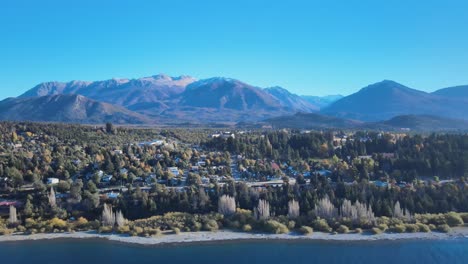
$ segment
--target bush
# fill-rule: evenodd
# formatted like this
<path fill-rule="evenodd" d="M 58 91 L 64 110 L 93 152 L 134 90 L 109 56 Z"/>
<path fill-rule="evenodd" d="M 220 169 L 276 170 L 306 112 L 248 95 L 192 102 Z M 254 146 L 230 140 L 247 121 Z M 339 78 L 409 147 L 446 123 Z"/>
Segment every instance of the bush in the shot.
<path fill-rule="evenodd" d="M 371 230 L 374 235 L 381 234 L 382 232 L 383 231 L 379 228 L 375 227 L 371 229 Z"/>
<path fill-rule="evenodd" d="M 432 224 L 430 224 L 427 226 L 431 229 L 429 230 L 436 230 L 437 229 L 436 225 Z"/>
<path fill-rule="evenodd" d="M 313 228 L 312 228 L 308 226 L 302 226 L 299 228 L 299 232 L 303 235 L 311 235 L 313 232 Z"/>
<path fill-rule="evenodd" d="M 289 221 L 288 224 L 288 228 L 290 229 L 294 229 L 296 225 L 295 221 Z"/>
<path fill-rule="evenodd" d="M 139 236 L 143 235 L 144 231 L 145 230 L 141 227 L 136 226 L 132 228 L 134 229 L 133 230 L 136 235 Z"/>
<path fill-rule="evenodd" d="M 424 232 L 426 233 L 431 231 L 430 227 L 427 225 L 420 223 L 415 224 L 419 227 L 418 228 L 419 232 Z"/>
<path fill-rule="evenodd" d="M 451 230 L 450 226 L 447 224 L 442 224 L 444 225 L 439 225 L 437 228 L 438 231 L 441 232 L 445 233 L 449 233 Z"/>
<path fill-rule="evenodd" d="M 130 233 L 130 227 L 128 226 L 121 226 L 123 227 L 118 227 L 117 229 L 118 233 L 122 234 L 126 234 Z"/>
<path fill-rule="evenodd" d="M 213 232 L 218 230 L 219 228 L 218 223 L 214 220 L 210 220 L 205 223 L 204 228 L 205 230 Z"/>
<path fill-rule="evenodd" d="M 31 228 L 35 227 L 37 224 L 35 220 L 31 218 L 27 218 L 25 221 L 25 224 L 26 228 L 30 229 Z"/>
<path fill-rule="evenodd" d="M 25 232 L 27 230 L 24 226 L 20 225 L 16 228 L 17 230 L 17 232 Z"/>
<path fill-rule="evenodd" d="M 388 225 L 386 224 L 381 224 L 376 227 L 379 228 L 383 232 L 387 231 L 388 227 Z"/>
<path fill-rule="evenodd" d="M 325 219 L 318 219 L 314 221 L 314 229 L 323 232 L 332 232 L 332 228 L 330 227 Z"/>
<path fill-rule="evenodd" d="M 15 230 L 11 229 L 3 228 L 5 229 L 0 229 L 0 235 L 9 235 L 13 234 L 13 231 Z"/>
<path fill-rule="evenodd" d="M 357 228 L 353 231 L 355 231 L 355 233 L 361 234 L 363 231 L 361 228 Z"/>
<path fill-rule="evenodd" d="M 271 233 L 278 234 L 285 234 L 289 232 L 289 230 L 287 226 L 277 221 L 273 220 L 269 220 L 265 223 L 265 227 L 266 231 Z"/>
<path fill-rule="evenodd" d="M 145 234 L 147 234 L 149 236 L 160 236 L 162 233 L 160 229 L 158 228 L 146 228 L 145 230 Z"/>
<path fill-rule="evenodd" d="M 336 231 L 339 233 L 344 234 L 348 233 L 349 232 L 349 228 L 348 227 L 344 225 L 340 225 Z"/>
<path fill-rule="evenodd" d="M 414 233 L 419 231 L 419 226 L 415 224 L 406 224 L 405 226 L 406 232 L 410 233 Z"/>
<path fill-rule="evenodd" d="M 83 217 L 80 217 L 76 220 L 75 225 L 76 227 L 81 228 L 86 228 L 88 224 L 88 220 L 87 219 Z"/>
<path fill-rule="evenodd" d="M 446 213 L 444 216 L 446 220 L 446 223 L 451 227 L 459 226 L 464 224 L 464 222 L 460 215 L 454 212 L 448 212 L 450 213 Z"/>
<path fill-rule="evenodd" d="M 50 220 L 49 221 L 49 227 L 53 229 L 55 228 L 63 230 L 64 229 L 67 227 L 67 222 L 63 220 L 56 217 Z"/>
<path fill-rule="evenodd" d="M 248 224 L 245 224 L 242 228 L 243 231 L 246 232 L 251 232 L 252 230 L 252 226 Z"/>
<path fill-rule="evenodd" d="M 468 223 L 468 213 L 459 213 L 459 214 L 462 219 L 464 223 Z"/>
<path fill-rule="evenodd" d="M 173 228 L 173 230 L 174 234 L 179 235 L 181 232 L 182 231 L 178 228 Z"/>
<path fill-rule="evenodd" d="M 406 230 L 406 226 L 402 224 L 397 224 L 399 225 L 395 225 L 392 229 L 393 232 L 398 233 L 404 233 Z"/>
<path fill-rule="evenodd" d="M 99 228 L 98 232 L 101 233 L 111 233 L 113 230 L 113 228 L 109 226 L 103 226 Z"/>

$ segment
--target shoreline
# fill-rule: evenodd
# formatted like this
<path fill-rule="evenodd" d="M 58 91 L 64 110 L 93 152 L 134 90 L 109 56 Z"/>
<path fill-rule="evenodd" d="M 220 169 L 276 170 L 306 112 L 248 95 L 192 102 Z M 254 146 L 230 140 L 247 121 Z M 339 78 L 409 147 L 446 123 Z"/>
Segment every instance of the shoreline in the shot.
<path fill-rule="evenodd" d="M 94 231 L 67 233 L 54 233 L 27 235 L 17 234 L 0 236 L 0 243 L 5 242 L 37 241 L 44 240 L 69 239 L 103 239 L 109 241 L 129 244 L 148 245 L 161 245 L 200 244 L 208 242 L 227 242 L 250 241 L 272 241 L 305 242 L 309 241 L 352 242 L 381 241 L 418 240 L 443 240 L 461 238 L 468 238 L 468 228 L 464 227 L 454 228 L 451 232 L 447 233 L 432 232 L 426 233 L 385 233 L 374 235 L 366 233 L 360 234 L 351 233 L 347 234 L 334 234 L 315 232 L 311 235 L 305 236 L 291 233 L 287 234 L 279 234 L 247 233 L 224 230 L 213 232 L 190 232 L 177 234 L 168 234 L 155 237 L 134 237 L 126 235 L 114 234 L 100 234 Z"/>

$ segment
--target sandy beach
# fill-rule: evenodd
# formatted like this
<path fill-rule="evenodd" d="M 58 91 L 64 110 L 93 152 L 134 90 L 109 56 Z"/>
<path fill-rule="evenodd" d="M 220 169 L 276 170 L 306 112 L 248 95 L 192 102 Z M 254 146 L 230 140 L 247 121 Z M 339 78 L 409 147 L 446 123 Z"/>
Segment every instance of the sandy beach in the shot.
<path fill-rule="evenodd" d="M 438 240 L 458 238 L 468 238 L 468 228 L 455 228 L 449 233 L 430 232 L 428 233 L 385 233 L 376 235 L 366 234 L 333 234 L 316 232 L 311 235 L 305 236 L 291 233 L 289 234 L 262 234 L 246 233 L 222 230 L 215 232 L 192 232 L 177 234 L 170 234 L 153 237 L 132 237 L 127 235 L 113 234 L 100 234 L 94 231 L 86 232 L 64 233 L 38 234 L 30 235 L 17 234 L 0 236 L 0 242 L 28 241 L 58 239 L 105 239 L 111 241 L 144 245 L 155 245 L 185 243 L 229 241 L 264 240 L 294 240 L 311 241 L 315 240 L 336 241 L 367 241 L 390 240 L 419 239 L 433 239 Z"/>

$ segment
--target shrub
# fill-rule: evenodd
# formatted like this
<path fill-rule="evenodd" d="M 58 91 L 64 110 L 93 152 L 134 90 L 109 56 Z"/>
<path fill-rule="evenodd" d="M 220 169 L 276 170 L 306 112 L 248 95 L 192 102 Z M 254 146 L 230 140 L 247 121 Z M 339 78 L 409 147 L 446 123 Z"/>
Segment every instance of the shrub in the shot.
<path fill-rule="evenodd" d="M 311 235 L 313 232 L 313 228 L 312 228 L 308 226 L 302 226 L 299 228 L 299 232 L 304 235 Z"/>
<path fill-rule="evenodd" d="M 173 230 L 174 234 L 179 235 L 181 232 L 182 231 L 178 228 L 173 228 Z"/>
<path fill-rule="evenodd" d="M 448 212 L 450 213 L 446 213 L 444 216 L 446 220 L 446 223 L 451 227 L 459 226 L 464 224 L 464 222 L 460 215 L 454 212 Z"/>
<path fill-rule="evenodd" d="M 388 227 L 388 225 L 386 224 L 381 224 L 376 227 L 379 228 L 383 232 L 387 231 Z"/>
<path fill-rule="evenodd" d="M 201 230 L 202 228 L 202 224 L 198 222 L 194 222 L 192 227 L 192 231 L 197 232 Z"/>
<path fill-rule="evenodd" d="M 424 232 L 426 233 L 431 231 L 431 230 L 429 226 L 421 223 L 417 223 L 416 225 L 418 226 L 419 232 Z"/>
<path fill-rule="evenodd" d="M 17 227 L 17 232 L 25 232 L 27 230 L 24 226 L 20 225 Z"/>
<path fill-rule="evenodd" d="M 313 224 L 314 224 L 314 229 L 315 229 L 322 232 L 331 232 L 332 230 L 332 228 L 330 227 L 325 219 L 319 219 L 315 220 Z"/>
<path fill-rule="evenodd" d="M 419 229 L 418 225 L 414 224 L 406 224 L 405 226 L 406 232 L 413 233 L 418 232 L 419 230 Z"/>
<path fill-rule="evenodd" d="M 290 229 L 294 229 L 296 225 L 295 221 L 292 221 L 292 220 L 288 222 L 288 228 Z"/>
<path fill-rule="evenodd" d="M 204 228 L 205 230 L 213 232 L 213 231 L 217 231 L 219 228 L 218 223 L 214 220 L 210 220 L 205 223 Z"/>
<path fill-rule="evenodd" d="M 30 229 L 31 228 L 36 226 L 37 224 L 35 220 L 31 218 L 27 218 L 25 221 L 25 224 L 26 228 Z"/>
<path fill-rule="evenodd" d="M 462 219 L 464 223 L 468 223 L 468 213 L 459 213 L 459 214 Z"/>
<path fill-rule="evenodd" d="M 135 232 L 137 236 L 143 235 L 144 231 L 145 230 L 141 227 L 135 226 L 134 228 L 133 226 L 133 231 Z"/>
<path fill-rule="evenodd" d="M 146 229 L 145 230 L 145 234 L 147 234 L 149 236 L 160 236 L 162 233 L 160 229 L 158 228 L 148 228 Z"/>
<path fill-rule="evenodd" d="M 404 233 L 406 230 L 406 226 L 403 224 L 398 224 L 396 225 L 392 228 L 392 230 L 393 232 L 398 233 Z"/>
<path fill-rule="evenodd" d="M 111 233 L 113 230 L 113 228 L 109 226 L 103 226 L 99 228 L 98 232 L 101 233 Z"/>
<path fill-rule="evenodd" d="M 117 229 L 118 233 L 125 234 L 131 233 L 130 232 L 130 227 L 128 226 L 121 226 L 123 227 L 118 227 Z"/>
<path fill-rule="evenodd" d="M 382 232 L 383 231 L 379 228 L 375 227 L 371 229 L 371 230 L 374 235 L 381 234 Z"/>
<path fill-rule="evenodd" d="M 361 234 L 363 231 L 361 228 L 357 228 L 353 231 L 355 231 L 355 233 Z"/>
<path fill-rule="evenodd" d="M 349 232 L 349 228 L 348 227 L 344 225 L 340 225 L 337 230 L 338 233 L 345 234 Z"/>
<path fill-rule="evenodd" d="M 437 230 L 444 233 L 449 233 L 451 230 L 450 226 L 448 224 L 445 224 L 437 226 Z"/>
<path fill-rule="evenodd" d="M 436 230 L 437 229 L 436 225 L 432 224 L 430 224 L 427 226 L 431 229 L 429 230 Z"/>
<path fill-rule="evenodd" d="M 0 229 L 0 235 L 10 235 L 12 234 L 14 230 L 13 229 L 9 229 L 5 228 L 4 229 Z"/>
<path fill-rule="evenodd" d="M 245 224 L 242 228 L 243 231 L 246 232 L 251 232 L 252 230 L 252 226 L 248 224 Z"/>
<path fill-rule="evenodd" d="M 62 229 L 62 230 L 67 227 L 67 222 L 63 220 L 56 217 L 50 220 L 49 221 L 49 227 L 52 228 Z"/>
<path fill-rule="evenodd" d="M 87 219 L 83 217 L 79 217 L 76 221 L 75 223 L 76 227 L 81 228 L 86 228 L 88 224 L 88 220 Z"/>
<path fill-rule="evenodd" d="M 287 226 L 277 221 L 273 220 L 268 220 L 265 224 L 265 228 L 267 232 L 270 232 L 276 234 L 284 234 L 289 232 L 289 230 Z"/>

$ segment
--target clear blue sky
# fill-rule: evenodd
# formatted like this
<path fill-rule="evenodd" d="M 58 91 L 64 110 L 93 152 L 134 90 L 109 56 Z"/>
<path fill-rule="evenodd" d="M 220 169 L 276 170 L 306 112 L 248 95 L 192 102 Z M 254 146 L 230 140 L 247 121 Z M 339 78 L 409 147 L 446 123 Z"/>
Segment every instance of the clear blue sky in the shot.
<path fill-rule="evenodd" d="M 468 84 L 468 1 L 362 0 L 322 1 L 228 0 L 155 0 L 151 1 L 85 0 L 2 0 L 0 8 L 0 98 L 16 96 L 42 81 L 101 80 L 116 77 L 134 78 L 163 73 L 175 76 L 184 74 L 200 78 L 219 76 L 232 77 L 263 87 L 280 85 L 295 93 L 312 95 L 349 94 L 366 85 L 385 79 L 391 79 L 412 87 L 428 91 L 447 86 Z"/>

